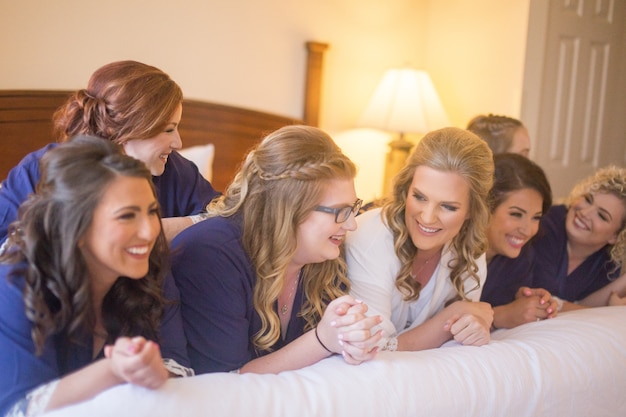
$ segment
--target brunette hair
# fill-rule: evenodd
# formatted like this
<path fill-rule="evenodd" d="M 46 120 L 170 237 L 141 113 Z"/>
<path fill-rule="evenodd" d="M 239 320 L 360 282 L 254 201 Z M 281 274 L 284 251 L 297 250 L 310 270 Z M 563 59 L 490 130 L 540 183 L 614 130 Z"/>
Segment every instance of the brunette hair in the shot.
<path fill-rule="evenodd" d="M 223 196 L 211 202 L 208 208 L 209 216 L 230 216 L 240 212 L 243 219 L 243 246 L 252 261 L 257 278 L 254 290 L 254 306 L 261 318 L 262 328 L 252 339 L 256 347 L 263 350 L 269 349 L 280 338 L 280 321 L 273 307 L 283 287 L 286 269 L 297 248 L 297 231 L 299 226 L 316 207 L 330 181 L 338 179 L 353 179 L 356 174 L 355 166 L 326 133 L 314 127 L 294 125 L 281 128 L 265 137 L 257 147 L 249 152 L 235 178 Z M 313 328 L 321 318 L 327 304 L 344 293 L 349 288 L 344 260 L 339 258 L 305 266 L 302 277 L 306 301 L 300 314 L 307 321 L 307 328 Z"/>
<path fill-rule="evenodd" d="M 524 127 L 521 121 L 512 117 L 490 114 L 485 115 L 479 115 L 473 118 L 467 125 L 467 129 L 479 137 L 487 142 L 494 155 L 507 152 L 511 147 L 515 132 L 520 128 Z"/>
<path fill-rule="evenodd" d="M 552 204 L 552 194 L 549 182 L 542 168 L 534 162 L 523 156 L 518 154 L 508 153 L 494 155 L 495 172 L 494 175 L 494 182 L 489 194 L 489 202 L 491 214 L 506 199 L 511 192 L 523 189 L 532 189 L 538 192 L 542 198 L 542 213 L 546 213 Z"/>
<path fill-rule="evenodd" d="M 419 299 L 421 285 L 410 276 L 412 263 L 418 251 L 410 238 L 405 221 L 406 202 L 417 166 L 425 166 L 439 171 L 458 173 L 469 185 L 469 217 L 462 226 L 460 232 L 451 240 L 451 245 L 457 256 L 451 262 L 450 278 L 460 298 L 467 299 L 464 289 L 464 279 L 473 279 L 479 287 L 478 267 L 475 260 L 484 253 L 487 246 L 486 229 L 489 219 L 489 210 L 487 202 L 488 193 L 492 186 L 494 167 L 492 153 L 484 141 L 469 131 L 457 128 L 450 127 L 433 131 L 424 136 L 409 157 L 404 168 L 395 176 L 391 199 L 382 207 L 384 218 L 394 237 L 394 250 L 402 265 L 395 282 L 396 287 L 402 292 L 406 301 Z"/>
<path fill-rule="evenodd" d="M 86 89 L 77 90 L 53 116 L 55 135 L 58 141 L 62 142 L 75 135 L 94 135 L 122 145 L 132 139 L 143 139 L 154 137 L 164 129 L 172 115 L 182 101 L 182 90 L 167 74 L 155 67 L 134 61 L 118 61 L 106 65 L 93 72 Z"/>
<path fill-rule="evenodd" d="M 36 190 L 20 207 L 17 220 L 10 227 L 8 247 L 1 259 L 4 263 L 16 263 L 12 276 L 21 275 L 25 276 L 24 300 L 27 318 L 33 322 L 32 337 L 38 353 L 42 350 L 46 338 L 54 334 L 63 334 L 72 342 L 76 342 L 86 335 L 93 335 L 95 318 L 89 274 L 79 242 L 92 223 L 93 215 L 110 183 L 120 176 L 142 178 L 149 184 L 156 198 L 151 174 L 142 162 L 123 154 L 119 146 L 100 138 L 79 136 L 47 152 L 41 162 L 42 176 Z M 149 259 L 149 271 L 143 279 L 119 278 L 105 296 L 102 306 L 104 326 L 108 335 L 107 343 L 113 343 L 117 337 L 139 335 L 155 340 L 163 308 L 161 286 L 168 257 L 168 245 L 161 230 Z"/>
<path fill-rule="evenodd" d="M 616 196 L 622 203 L 626 211 L 626 169 L 614 166 L 609 166 L 597 170 L 594 174 L 584 179 L 575 186 L 568 197 L 566 202 L 568 206 L 576 199 L 587 194 L 606 193 Z M 615 266 L 611 272 L 615 272 L 626 263 L 626 216 L 625 216 L 617 233 L 617 239 L 615 244 L 608 246 L 610 257 Z"/>

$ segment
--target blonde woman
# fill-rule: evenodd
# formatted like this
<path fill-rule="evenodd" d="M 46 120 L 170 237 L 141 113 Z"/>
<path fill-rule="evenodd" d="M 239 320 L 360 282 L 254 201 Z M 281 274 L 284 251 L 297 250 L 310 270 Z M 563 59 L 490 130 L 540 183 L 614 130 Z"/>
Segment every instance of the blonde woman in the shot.
<path fill-rule="evenodd" d="M 547 290 L 558 302 L 561 310 L 580 308 L 574 301 L 581 300 L 581 305 L 592 306 L 608 305 L 612 290 L 623 295 L 623 279 L 614 281 L 623 271 L 623 265 L 626 258 L 626 169 L 612 166 L 601 169 L 575 186 L 568 199 L 567 204 L 552 206 L 541 220 L 542 231 L 533 245 L 535 256 L 533 262 L 533 286 Z M 617 304 L 616 294 L 612 303 Z"/>
<path fill-rule="evenodd" d="M 352 295 L 368 304 L 371 313 L 382 315 L 385 336 L 380 345 L 387 350 L 418 350 L 438 347 L 452 338 L 465 345 L 482 345 L 489 342 L 493 313 L 489 304 L 478 302 L 486 274 L 485 252 L 487 240 L 485 232 L 489 217 L 487 198 L 493 179 L 494 167 L 492 154 L 485 142 L 470 132 L 456 128 L 446 128 L 429 133 L 421 140 L 396 178 L 391 199 L 380 209 L 371 210 L 358 217 L 359 229 L 348 237 L 346 244 L 347 265 Z"/>
<path fill-rule="evenodd" d="M 355 166 L 340 150 L 327 134 L 316 128 L 304 126 L 286 126 L 268 135 L 247 157 L 225 195 L 212 202 L 208 209 L 209 219 L 185 230 L 172 243 L 175 254 L 172 271 L 181 293 L 183 321 L 192 365 L 197 373 L 238 370 L 242 372 L 273 373 L 307 366 L 335 353 L 342 353 L 347 363 L 356 364 L 374 357 L 380 333 L 371 333 L 370 328 L 379 323 L 379 317 L 366 317 L 366 306 L 346 294 L 348 286 L 344 261 L 339 257 L 346 234 L 356 228 L 355 216 L 361 205 L 354 188 Z"/>

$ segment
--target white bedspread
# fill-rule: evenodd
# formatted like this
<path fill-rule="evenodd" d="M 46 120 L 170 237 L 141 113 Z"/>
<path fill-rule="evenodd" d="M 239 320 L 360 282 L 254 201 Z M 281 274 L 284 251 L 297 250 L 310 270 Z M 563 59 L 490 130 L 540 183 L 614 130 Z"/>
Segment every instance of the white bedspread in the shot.
<path fill-rule="evenodd" d="M 555 319 L 525 325 L 514 329 L 495 331 L 491 344 L 481 347 L 466 347 L 450 342 L 442 348 L 419 352 L 383 352 L 374 360 L 359 366 L 346 365 L 340 357 L 332 357 L 305 369 L 273 375 L 241 375 L 225 373 L 202 375 L 185 379 L 172 379 L 161 389 L 154 391 L 128 385 L 116 387 L 87 402 L 48 414 L 52 416 L 94 417 L 99 416 L 169 416 L 343 416 L 478 416 L 520 416 L 580 417 L 626 416 L 626 307 L 610 307 L 565 313 Z"/>

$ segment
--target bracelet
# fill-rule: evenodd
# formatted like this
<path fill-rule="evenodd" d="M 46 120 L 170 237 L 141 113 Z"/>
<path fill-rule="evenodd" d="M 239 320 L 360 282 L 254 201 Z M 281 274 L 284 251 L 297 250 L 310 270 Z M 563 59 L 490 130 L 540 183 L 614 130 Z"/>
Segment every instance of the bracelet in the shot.
<path fill-rule="evenodd" d="M 397 351 L 398 343 L 397 337 L 393 335 L 393 337 L 388 338 L 386 342 L 383 346 L 381 350 L 386 351 Z"/>
<path fill-rule="evenodd" d="M 316 338 L 320 345 L 328 352 L 332 354 L 333 352 L 327 348 L 321 340 L 318 335 L 317 326 L 316 326 L 314 331 L 315 335 Z"/>
<path fill-rule="evenodd" d="M 562 310 L 564 302 L 565 301 L 560 298 L 555 296 L 552 296 L 552 300 L 556 301 L 557 305 L 557 312 L 559 312 Z"/>

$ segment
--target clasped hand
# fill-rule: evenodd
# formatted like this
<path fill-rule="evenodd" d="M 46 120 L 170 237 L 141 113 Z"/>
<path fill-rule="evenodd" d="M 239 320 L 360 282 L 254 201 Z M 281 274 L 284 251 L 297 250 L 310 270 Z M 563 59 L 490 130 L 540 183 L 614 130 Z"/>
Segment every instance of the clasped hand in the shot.
<path fill-rule="evenodd" d="M 557 301 L 553 299 L 551 293 L 542 288 L 537 288 L 521 287 L 516 294 L 516 298 L 513 303 L 517 305 L 518 316 L 523 322 L 519 324 L 556 317 L 558 313 L 558 305 Z"/>
<path fill-rule="evenodd" d="M 378 350 L 377 345 L 382 336 L 382 329 L 372 334 L 372 328 L 382 322 L 381 316 L 367 316 L 366 313 L 368 309 L 367 305 L 349 295 L 345 295 L 334 300 L 329 304 L 318 326 L 318 335 L 323 344 L 332 352 L 341 354 L 346 362 L 355 365 L 374 358 Z"/>
<path fill-rule="evenodd" d="M 457 311 L 444 323 L 444 330 L 449 332 L 453 335 L 454 340 L 464 345 L 480 346 L 489 343 L 490 339 L 490 330 L 493 319 L 493 310 L 490 304 L 483 302 L 457 301 L 450 306 Z"/>
<path fill-rule="evenodd" d="M 136 337 L 132 338 L 124 337 L 119 337 L 114 344 L 105 346 L 104 351 L 105 357 L 110 360 L 111 369 L 114 375 L 122 381 L 152 389 L 156 389 L 165 383 L 168 378 L 169 374 L 163 363 L 159 347 L 155 342 L 149 341 L 142 337 Z"/>

